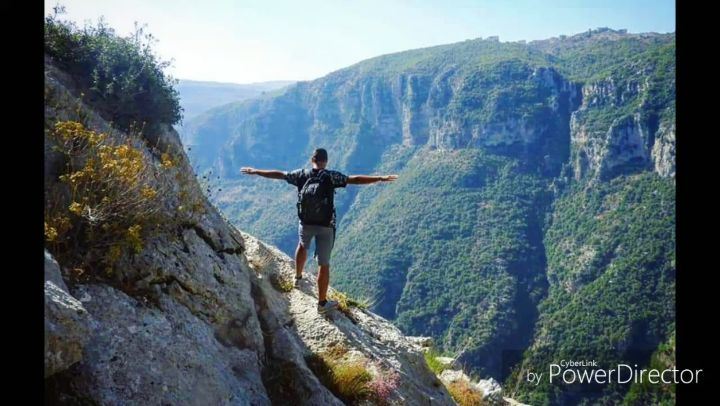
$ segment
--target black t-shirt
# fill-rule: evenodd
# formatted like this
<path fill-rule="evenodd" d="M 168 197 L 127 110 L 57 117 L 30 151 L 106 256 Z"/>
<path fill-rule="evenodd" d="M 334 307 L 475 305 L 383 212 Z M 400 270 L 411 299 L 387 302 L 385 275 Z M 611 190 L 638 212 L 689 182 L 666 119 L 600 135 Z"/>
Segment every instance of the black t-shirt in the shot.
<path fill-rule="evenodd" d="M 308 169 L 301 168 L 285 173 L 285 179 L 288 183 L 296 186 L 299 193 L 305 183 L 311 176 L 319 171 L 319 169 L 312 168 Z M 348 178 L 348 176 L 337 171 L 325 169 L 325 171 L 330 177 L 333 188 L 339 188 L 346 187 Z M 334 229 L 336 222 L 336 218 L 335 209 L 333 205 L 333 214 L 331 222 L 331 225 Z"/>

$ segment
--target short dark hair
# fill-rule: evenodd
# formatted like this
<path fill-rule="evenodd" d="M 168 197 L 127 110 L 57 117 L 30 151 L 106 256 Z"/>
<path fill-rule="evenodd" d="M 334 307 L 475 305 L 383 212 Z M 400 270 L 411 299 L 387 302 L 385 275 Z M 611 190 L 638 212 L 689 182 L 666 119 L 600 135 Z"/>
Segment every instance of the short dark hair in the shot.
<path fill-rule="evenodd" d="M 327 151 L 323 148 L 319 148 L 315 149 L 312 155 L 312 159 L 317 162 L 324 162 L 328 161 L 328 155 Z"/>

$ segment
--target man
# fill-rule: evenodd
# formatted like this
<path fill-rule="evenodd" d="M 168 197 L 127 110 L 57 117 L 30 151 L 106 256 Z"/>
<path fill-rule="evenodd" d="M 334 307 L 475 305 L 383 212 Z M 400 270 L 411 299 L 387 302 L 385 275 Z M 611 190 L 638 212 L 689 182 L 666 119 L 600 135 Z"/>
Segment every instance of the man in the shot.
<path fill-rule="evenodd" d="M 289 172 L 274 170 L 261 170 L 249 167 L 242 167 L 240 172 L 251 175 L 258 175 L 266 178 L 284 180 L 297 187 L 298 191 L 299 241 L 295 254 L 296 276 L 296 282 L 302 279 L 303 268 L 307 258 L 307 248 L 315 237 L 316 249 L 315 254 L 318 260 L 319 270 L 317 279 L 318 285 L 318 312 L 323 313 L 338 306 L 337 301 L 328 301 L 326 296 L 329 283 L 329 273 L 330 259 L 335 237 L 336 218 L 334 204 L 334 189 L 344 187 L 349 184 L 364 185 L 384 181 L 394 181 L 398 175 L 373 176 L 361 175 L 347 176 L 337 171 L 326 169 L 328 161 L 328 155 L 326 149 L 318 148 L 314 152 L 311 158 L 312 169 L 299 169 Z"/>

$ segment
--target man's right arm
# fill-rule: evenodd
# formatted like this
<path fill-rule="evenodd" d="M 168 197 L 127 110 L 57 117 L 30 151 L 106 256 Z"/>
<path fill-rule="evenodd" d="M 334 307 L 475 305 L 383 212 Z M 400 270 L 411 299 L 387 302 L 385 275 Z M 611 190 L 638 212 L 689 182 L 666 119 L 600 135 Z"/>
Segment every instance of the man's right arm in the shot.
<path fill-rule="evenodd" d="M 277 170 L 263 170 L 257 169 L 250 167 L 244 167 L 240 169 L 242 173 L 250 175 L 258 175 L 266 178 L 284 180 L 286 177 L 286 172 Z"/>

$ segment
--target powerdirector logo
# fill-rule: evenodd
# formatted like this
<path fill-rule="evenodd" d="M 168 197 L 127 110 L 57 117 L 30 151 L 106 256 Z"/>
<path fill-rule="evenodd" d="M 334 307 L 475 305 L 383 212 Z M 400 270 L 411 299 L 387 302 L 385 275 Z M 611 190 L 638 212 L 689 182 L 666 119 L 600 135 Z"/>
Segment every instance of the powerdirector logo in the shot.
<path fill-rule="evenodd" d="M 601 367 L 597 361 L 591 359 L 585 360 L 563 360 L 556 363 L 550 363 L 545 371 L 525 371 L 525 378 L 529 384 L 539 385 L 544 379 L 551 384 L 560 384 L 571 385 L 578 384 L 593 387 L 598 385 L 619 384 L 647 383 L 657 385 L 684 384 L 697 384 L 703 377 L 703 369 L 679 369 L 673 366 L 661 369 L 639 367 L 638 364 L 618 363 L 609 367 Z"/>

